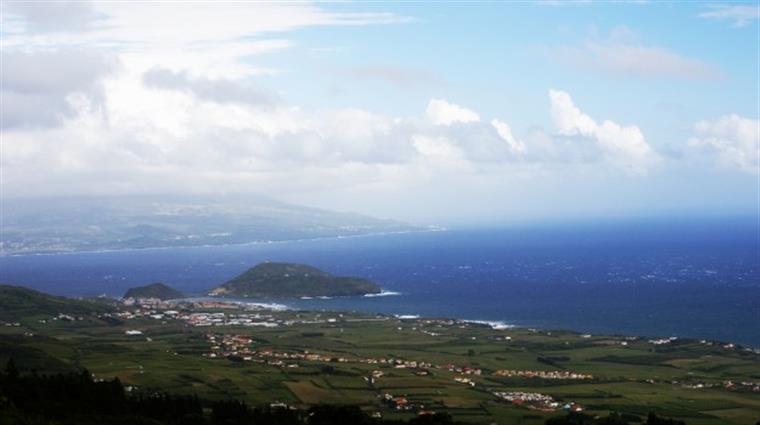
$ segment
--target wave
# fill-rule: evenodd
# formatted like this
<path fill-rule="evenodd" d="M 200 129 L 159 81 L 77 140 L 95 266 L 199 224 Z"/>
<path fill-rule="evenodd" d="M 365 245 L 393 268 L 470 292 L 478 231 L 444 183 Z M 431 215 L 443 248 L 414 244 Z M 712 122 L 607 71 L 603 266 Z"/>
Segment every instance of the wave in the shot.
<path fill-rule="evenodd" d="M 419 315 L 415 315 L 408 314 L 404 315 L 395 315 L 396 318 L 401 319 L 419 319 L 420 317 Z"/>
<path fill-rule="evenodd" d="M 366 294 L 362 296 L 364 297 L 375 297 L 394 296 L 401 295 L 401 293 L 400 292 L 383 290 L 379 293 L 371 294 Z"/>
<path fill-rule="evenodd" d="M 289 307 L 283 304 L 273 303 L 267 303 L 245 302 L 241 302 L 241 304 L 246 304 L 244 305 L 267 310 L 278 311 L 284 311 L 289 310 Z"/>
<path fill-rule="evenodd" d="M 477 324 L 490 326 L 493 330 L 502 330 L 515 328 L 517 326 L 501 321 L 496 321 L 474 320 L 460 320 L 460 322 L 467 323 Z"/>

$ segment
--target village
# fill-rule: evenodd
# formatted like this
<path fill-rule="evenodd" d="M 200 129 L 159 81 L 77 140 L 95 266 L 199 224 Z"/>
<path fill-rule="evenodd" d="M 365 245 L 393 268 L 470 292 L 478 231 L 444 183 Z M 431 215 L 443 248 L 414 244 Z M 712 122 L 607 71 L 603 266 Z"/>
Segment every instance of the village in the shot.
<path fill-rule="evenodd" d="M 205 339 L 210 345 L 210 352 L 202 354 L 211 359 L 226 359 L 232 361 L 250 361 L 280 368 L 300 368 L 302 362 L 343 363 L 354 363 L 372 365 L 377 365 L 378 369 L 373 370 L 369 375 L 362 378 L 372 388 L 386 373 L 382 369 L 414 369 L 416 376 L 428 376 L 431 370 L 441 370 L 455 374 L 453 381 L 475 388 L 478 384 L 470 376 L 483 376 L 483 369 L 449 363 L 440 365 L 427 362 L 388 357 L 370 358 L 364 357 L 356 358 L 343 355 L 320 354 L 306 350 L 299 352 L 287 352 L 268 349 L 256 350 L 250 347 L 254 344 L 253 338 L 244 335 L 228 334 L 206 334 Z M 549 396 L 535 393 L 509 392 L 493 392 L 497 398 L 519 406 L 545 411 L 554 411 L 561 408 L 581 412 L 582 408 L 578 403 L 560 404 Z M 542 379 L 575 379 L 579 380 L 594 379 L 591 375 L 565 371 L 511 370 L 498 370 L 492 374 L 499 377 L 518 377 Z M 397 410 L 410 410 L 419 411 L 424 410 L 424 406 L 414 405 L 406 397 L 385 393 L 380 395 L 384 403 Z"/>

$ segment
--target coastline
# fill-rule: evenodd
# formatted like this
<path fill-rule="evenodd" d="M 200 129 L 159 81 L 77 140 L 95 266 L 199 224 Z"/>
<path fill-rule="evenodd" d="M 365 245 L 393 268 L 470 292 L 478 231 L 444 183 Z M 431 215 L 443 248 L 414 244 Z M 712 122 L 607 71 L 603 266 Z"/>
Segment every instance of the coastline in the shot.
<path fill-rule="evenodd" d="M 515 240 L 511 232 L 452 231 L 371 238 L 361 235 L 345 242 L 336 241 L 264 244 L 259 241 L 246 248 L 208 248 L 71 256 L 17 256 L 0 259 L 4 281 L 67 297 L 108 295 L 120 296 L 130 287 L 156 281 L 168 283 L 188 294 L 205 295 L 205 290 L 236 275 L 249 264 L 269 260 L 295 261 L 320 265 L 345 274 L 368 276 L 386 289 L 403 292 L 402 296 L 340 298 L 287 301 L 288 305 L 311 310 L 362 311 L 496 321 L 544 329 L 570 329 L 593 334 L 664 335 L 737 342 L 746 346 L 760 347 L 760 329 L 746 324 L 755 322 L 760 291 L 746 251 L 733 250 L 717 253 L 711 248 L 695 250 L 679 243 L 668 244 L 668 254 L 655 256 L 623 239 L 620 250 L 611 251 L 607 243 L 592 243 L 579 255 L 576 242 L 551 245 L 549 253 L 533 248 L 546 242 L 545 238 L 534 237 Z M 641 279 L 656 269 L 660 280 Z M 717 270 L 718 274 L 709 274 L 704 270 Z M 473 266 L 466 270 L 458 265 Z"/>
<path fill-rule="evenodd" d="M 324 236 L 318 237 L 294 239 L 270 240 L 260 240 L 238 243 L 191 245 L 163 246 L 137 248 L 121 248 L 111 249 L 89 250 L 56 251 L 48 252 L 31 251 L 29 252 L 15 252 L 7 253 L 0 251 L 0 258 L 7 257 L 57 256 L 62 255 L 93 254 L 98 254 L 168 250 L 173 249 L 183 249 L 225 247 L 239 247 L 263 245 L 291 243 L 311 242 L 383 236 L 419 233 L 444 232 L 448 231 L 447 228 L 435 226 L 436 227 L 421 228 L 417 230 L 407 230 L 383 232 L 377 232 L 347 235 Z"/>
<path fill-rule="evenodd" d="M 749 352 L 760 354 L 760 346 L 754 346 L 731 341 L 717 340 L 692 336 L 664 335 L 650 335 L 623 333 L 588 332 L 578 329 L 550 327 L 527 324 L 518 324 L 503 320 L 496 320 L 465 318 L 430 315 L 424 315 L 413 313 L 400 314 L 335 308 L 331 309 L 305 308 L 288 304 L 288 300 L 294 301 L 299 299 L 281 299 L 281 303 L 270 300 L 258 299 L 248 300 L 244 298 L 199 296 L 166 301 L 171 303 L 194 302 L 224 302 L 233 304 L 250 306 L 254 308 L 276 312 L 290 311 L 295 312 L 312 313 L 316 312 L 346 314 L 370 314 L 402 320 L 447 320 L 455 323 L 485 326 L 495 331 L 520 330 L 552 334 L 553 333 L 568 333 L 580 335 L 585 338 L 596 337 L 624 338 L 632 340 L 663 341 L 690 341 L 721 346 L 731 346 Z M 345 299 L 360 298 L 364 296 L 345 296 L 324 298 L 329 299 L 341 298 Z"/>

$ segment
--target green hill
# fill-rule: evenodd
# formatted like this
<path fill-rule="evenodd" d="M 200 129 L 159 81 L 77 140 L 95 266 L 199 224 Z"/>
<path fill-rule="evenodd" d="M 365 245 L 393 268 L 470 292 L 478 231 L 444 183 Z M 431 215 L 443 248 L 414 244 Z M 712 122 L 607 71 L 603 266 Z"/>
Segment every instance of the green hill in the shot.
<path fill-rule="evenodd" d="M 226 283 L 214 289 L 210 294 L 220 296 L 261 297 L 269 298 L 274 297 L 284 297 L 347 296 L 377 293 L 381 291 L 380 287 L 374 283 L 366 279 L 355 277 L 337 277 L 311 266 L 288 263 L 261 263 Z"/>
<path fill-rule="evenodd" d="M 54 316 L 60 314 L 65 314 L 75 316 L 81 316 L 110 311 L 111 307 L 104 303 L 66 298 L 46 294 L 30 289 L 18 286 L 0 285 L 0 320 L 7 321 L 17 320 L 22 317 L 39 315 Z"/>
<path fill-rule="evenodd" d="M 154 283 L 148 285 L 131 288 L 126 292 L 123 298 L 155 298 L 163 300 L 185 298 L 184 294 L 162 283 Z"/>

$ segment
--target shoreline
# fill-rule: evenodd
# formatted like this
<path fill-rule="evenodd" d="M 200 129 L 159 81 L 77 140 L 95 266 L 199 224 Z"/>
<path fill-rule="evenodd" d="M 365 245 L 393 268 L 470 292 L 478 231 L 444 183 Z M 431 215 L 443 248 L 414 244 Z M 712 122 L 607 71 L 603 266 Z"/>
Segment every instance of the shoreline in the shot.
<path fill-rule="evenodd" d="M 730 345 L 745 351 L 760 354 L 760 345 L 756 346 L 730 341 L 710 339 L 703 337 L 676 335 L 650 335 L 626 333 L 604 332 L 588 332 L 584 330 L 513 323 L 503 320 L 460 318 L 443 315 L 424 315 L 412 313 L 401 314 L 397 313 L 377 312 L 356 309 L 324 308 L 304 308 L 287 304 L 288 300 L 296 301 L 301 299 L 279 299 L 280 301 L 258 299 L 250 301 L 239 298 L 207 297 L 192 297 L 166 301 L 182 303 L 183 301 L 190 302 L 215 301 L 241 305 L 249 305 L 253 307 L 274 312 L 302 312 L 307 313 L 324 312 L 344 314 L 355 314 L 374 315 L 405 320 L 448 320 L 456 323 L 486 326 L 495 331 L 520 330 L 547 333 L 568 333 L 577 334 L 583 337 L 604 337 L 643 340 L 668 340 L 672 342 L 677 340 L 690 341 L 721 346 Z M 328 299 L 341 298 L 354 298 L 354 296 L 346 296 L 342 297 L 332 297 Z M 360 298 L 364 296 L 356 296 Z"/>
<path fill-rule="evenodd" d="M 297 243 L 319 241 L 347 239 L 419 233 L 446 232 L 449 229 L 442 227 L 435 227 L 433 228 L 423 228 L 416 230 L 407 230 L 383 232 L 378 232 L 347 235 L 324 236 L 309 238 L 292 239 L 272 240 L 259 240 L 247 242 L 220 244 L 186 245 L 174 246 L 164 246 L 137 248 L 123 248 L 92 250 L 83 250 L 63 251 L 43 252 L 35 251 L 19 253 L 19 252 L 8 253 L 0 252 L 0 258 L 32 257 L 41 256 L 75 255 L 80 254 L 101 254 L 163 250 L 178 249 L 239 247 L 289 243 Z"/>

